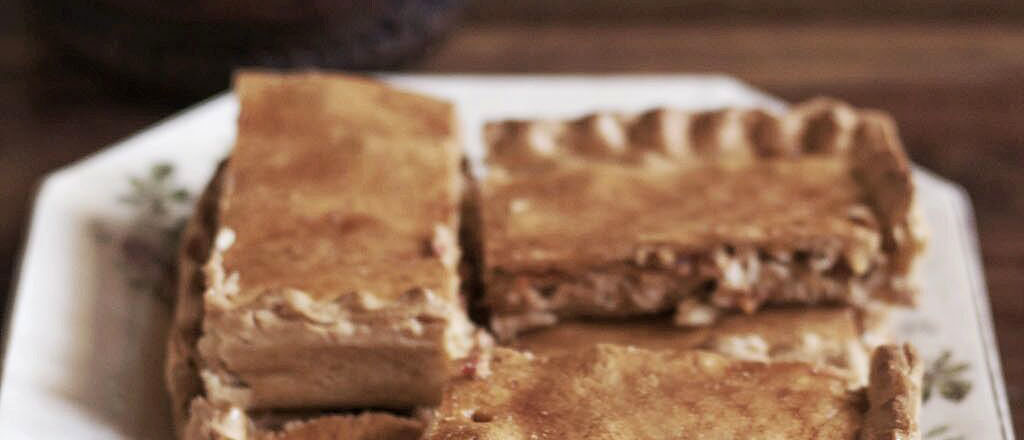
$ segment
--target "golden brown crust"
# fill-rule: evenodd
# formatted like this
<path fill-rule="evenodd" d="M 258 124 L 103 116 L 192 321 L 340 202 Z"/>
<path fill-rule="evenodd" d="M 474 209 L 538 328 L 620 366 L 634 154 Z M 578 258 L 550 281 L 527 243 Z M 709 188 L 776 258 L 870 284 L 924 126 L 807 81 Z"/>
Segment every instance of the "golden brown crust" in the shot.
<path fill-rule="evenodd" d="M 329 301 L 353 292 L 371 296 L 381 303 L 405 299 L 407 290 L 428 289 L 443 299 L 454 300 L 457 281 L 450 271 L 459 251 L 449 243 L 433 243 L 440 228 L 453 239 L 458 223 L 461 151 L 456 139 L 453 109 L 450 103 L 396 90 L 376 81 L 316 73 L 286 75 L 245 72 L 236 75 L 235 90 L 241 104 L 237 139 L 225 172 L 225 189 L 217 207 L 222 228 L 229 228 L 235 240 L 221 255 L 222 270 L 227 274 L 238 273 L 237 290 L 224 300 L 240 305 L 283 289 L 299 290 L 318 301 Z M 403 261 L 401 271 L 379 262 Z"/>
<path fill-rule="evenodd" d="M 921 385 L 923 370 L 918 354 L 909 344 L 900 346 L 883 346 L 877 349 L 872 359 L 871 376 L 867 392 L 869 406 L 861 436 L 861 440 L 917 440 L 921 436 L 918 423 L 921 399 Z"/>
<path fill-rule="evenodd" d="M 899 303 L 911 302 L 914 289 L 907 281 L 909 263 L 920 249 L 920 238 L 909 218 L 913 192 L 908 164 L 888 118 L 829 100 L 814 100 L 778 117 L 760 110 L 727 110 L 690 114 L 661 108 L 638 116 L 596 114 L 573 121 L 513 121 L 488 125 L 489 172 L 480 183 L 483 276 L 487 289 L 484 300 L 492 312 L 492 326 L 501 338 L 570 317 L 624 317 L 666 312 L 693 298 L 715 307 L 753 311 L 764 303 L 864 303 L 869 297 Z M 681 323 L 691 318 L 688 310 L 678 310 Z"/>
<path fill-rule="evenodd" d="M 317 73 L 283 75 L 251 72 L 237 75 L 235 88 L 241 102 L 238 139 L 223 175 L 223 188 L 217 203 L 212 249 L 204 267 L 206 289 L 203 295 L 202 335 L 197 342 L 203 386 L 209 400 L 251 408 L 345 407 L 409 407 L 436 402 L 450 361 L 469 351 L 471 329 L 458 290 L 458 207 L 461 194 L 460 151 L 455 139 L 452 109 L 449 103 L 395 90 L 375 81 Z"/>
<path fill-rule="evenodd" d="M 496 349 L 490 364 L 491 374 L 486 377 L 454 379 L 424 436 L 425 440 L 492 439 L 604 439 L 627 438 L 665 439 L 676 438 L 785 438 L 790 439 L 917 438 L 916 422 L 908 422 L 910 411 L 893 411 L 891 401 L 915 407 L 918 396 L 906 384 L 914 374 L 904 367 L 908 359 L 889 356 L 898 348 L 888 347 L 880 350 L 874 365 L 898 365 L 873 378 L 868 390 L 848 391 L 842 378 L 800 362 L 751 362 L 732 359 L 706 351 L 649 350 L 609 345 L 599 345 L 547 357 L 531 355 L 505 349 Z M 882 407 L 868 407 L 867 402 L 881 399 Z"/>
<path fill-rule="evenodd" d="M 491 363 L 492 374 L 484 379 L 456 379 L 448 386 L 444 400 L 425 435 L 424 439 L 585 439 L 642 438 L 655 439 L 682 438 L 855 438 L 863 422 L 863 395 L 847 391 L 844 379 L 801 363 L 770 363 L 741 361 L 704 351 L 649 350 L 609 345 L 600 345 L 550 357 L 533 357 L 509 350 L 497 349 Z"/>

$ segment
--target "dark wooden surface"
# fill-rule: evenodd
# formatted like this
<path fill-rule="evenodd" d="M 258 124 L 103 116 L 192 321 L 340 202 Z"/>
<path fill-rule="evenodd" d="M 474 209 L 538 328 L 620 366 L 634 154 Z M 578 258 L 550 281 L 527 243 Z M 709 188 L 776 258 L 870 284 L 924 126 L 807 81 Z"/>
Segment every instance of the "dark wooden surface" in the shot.
<path fill-rule="evenodd" d="M 1017 430 L 1024 426 L 1024 345 L 1017 343 L 1024 338 L 1024 173 L 1024 27 L 1010 23 L 996 24 L 975 20 L 965 24 L 946 21 L 860 24 L 830 20 L 762 21 L 728 21 L 676 22 L 669 20 L 559 20 L 557 12 L 509 10 L 511 16 L 532 18 L 517 22 L 496 18 L 492 12 L 479 11 L 442 46 L 414 69 L 436 72 L 728 72 L 786 99 L 797 100 L 824 94 L 841 97 L 856 104 L 887 109 L 899 120 L 905 144 L 916 162 L 966 186 L 973 199 L 998 338 Z M 0 28 L 0 287 L 0 295 L 10 282 L 13 258 L 21 245 L 30 196 L 41 176 L 152 123 L 189 103 L 184 99 L 138 92 L 90 73 L 88 68 L 55 59 L 28 39 L 21 24 L 7 17 Z"/>

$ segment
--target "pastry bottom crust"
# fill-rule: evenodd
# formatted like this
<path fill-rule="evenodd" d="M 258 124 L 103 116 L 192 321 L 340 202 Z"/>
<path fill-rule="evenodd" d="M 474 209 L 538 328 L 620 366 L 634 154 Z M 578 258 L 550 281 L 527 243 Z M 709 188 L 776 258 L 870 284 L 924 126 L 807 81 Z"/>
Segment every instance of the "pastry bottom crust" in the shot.
<path fill-rule="evenodd" d="M 183 431 L 182 440 L 404 440 L 417 440 L 423 432 L 423 422 L 418 419 L 377 412 L 365 412 L 358 414 L 341 414 L 325 415 L 321 413 L 310 413 L 304 414 L 295 412 L 250 414 L 237 407 L 215 405 L 203 398 L 196 398 L 190 405 L 191 418 Z"/>
<path fill-rule="evenodd" d="M 328 346 L 275 347 L 271 350 L 244 352 L 244 345 L 233 346 L 234 359 L 252 357 L 252 362 L 242 364 L 249 368 L 226 373 L 213 369 L 205 369 L 200 372 L 206 394 L 211 399 L 217 399 L 247 408 L 329 408 L 333 407 L 406 409 L 420 405 L 435 405 L 440 397 L 444 379 L 449 375 L 449 364 L 435 346 L 374 344 L 367 346 Z"/>

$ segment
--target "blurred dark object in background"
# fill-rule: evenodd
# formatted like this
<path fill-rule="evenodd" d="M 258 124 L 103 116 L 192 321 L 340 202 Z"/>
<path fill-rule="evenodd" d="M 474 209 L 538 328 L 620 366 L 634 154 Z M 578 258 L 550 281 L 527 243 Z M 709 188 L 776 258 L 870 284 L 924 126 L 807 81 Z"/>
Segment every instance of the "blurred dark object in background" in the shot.
<path fill-rule="evenodd" d="M 534 23 L 602 21 L 691 22 L 711 20 L 784 20 L 792 22 L 822 20 L 861 21 L 923 21 L 950 20 L 958 22 L 1019 22 L 1024 16 L 1024 2 L 1012 0 L 897 0 L 875 1 L 847 0 L 622 0 L 475 0 L 467 12 L 468 21 L 517 21 Z"/>
<path fill-rule="evenodd" d="M 399 67 L 421 56 L 451 28 L 463 7 L 464 0 L 149 0 L 105 0 L 91 1 L 37 0 L 28 4 L 32 32 L 43 45 L 57 54 L 86 62 L 104 73 L 145 88 L 200 97 L 227 88 L 231 70 L 240 66 L 261 66 L 282 68 L 315 66 L 351 70 L 379 70 Z"/>

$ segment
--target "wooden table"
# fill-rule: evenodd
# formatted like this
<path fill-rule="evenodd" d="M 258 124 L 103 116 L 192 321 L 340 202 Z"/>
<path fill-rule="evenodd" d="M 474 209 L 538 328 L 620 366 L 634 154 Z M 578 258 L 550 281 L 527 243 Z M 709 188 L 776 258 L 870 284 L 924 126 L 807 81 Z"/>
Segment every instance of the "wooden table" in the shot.
<path fill-rule="evenodd" d="M 1024 345 L 1016 343 L 1024 338 L 1024 173 L 1024 28 L 1015 25 L 971 24 L 795 24 L 653 23 L 601 24 L 587 23 L 517 24 L 488 19 L 465 24 L 445 45 L 417 66 L 420 70 L 436 72 L 728 72 L 791 101 L 827 93 L 860 105 L 888 109 L 900 122 L 904 141 L 914 161 L 965 186 L 973 198 L 995 320 L 1017 431 L 1024 427 Z M 0 232 L 0 286 L 7 286 L 14 253 L 21 246 L 29 196 L 43 173 L 73 161 L 178 110 L 187 103 L 142 95 L 98 79 L 85 69 L 52 62 L 17 29 L 0 36 Z"/>

